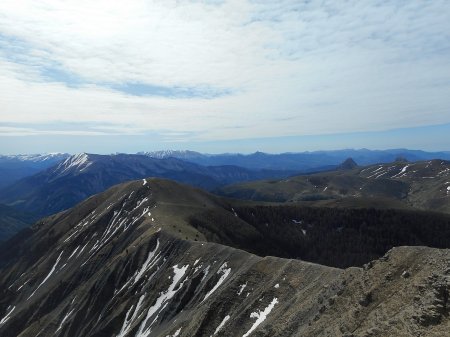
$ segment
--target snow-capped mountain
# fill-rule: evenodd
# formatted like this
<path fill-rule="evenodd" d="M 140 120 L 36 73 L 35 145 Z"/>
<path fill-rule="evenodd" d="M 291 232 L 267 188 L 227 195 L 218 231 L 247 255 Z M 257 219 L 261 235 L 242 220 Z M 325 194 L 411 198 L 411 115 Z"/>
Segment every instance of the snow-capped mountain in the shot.
<path fill-rule="evenodd" d="M 67 153 L 63 153 L 55 152 L 56 153 L 34 154 L 29 154 L 7 155 L 0 155 L 0 162 L 9 161 L 33 162 L 37 163 L 42 162 L 55 162 L 63 160 L 69 157 L 71 155 Z"/>
<path fill-rule="evenodd" d="M 187 160 L 192 160 L 198 158 L 207 157 L 210 155 L 200 153 L 198 152 L 187 150 L 160 150 L 162 151 L 142 152 L 137 153 L 140 154 L 159 159 L 170 158 L 175 158 Z"/>

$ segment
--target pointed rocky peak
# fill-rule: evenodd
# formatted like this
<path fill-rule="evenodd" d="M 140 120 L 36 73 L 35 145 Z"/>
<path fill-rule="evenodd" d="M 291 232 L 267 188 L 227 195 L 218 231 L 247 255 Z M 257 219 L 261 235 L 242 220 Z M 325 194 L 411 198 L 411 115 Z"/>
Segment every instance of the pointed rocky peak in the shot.
<path fill-rule="evenodd" d="M 355 168 L 359 166 L 358 165 L 352 158 L 348 158 L 338 166 L 338 169 L 343 170 L 350 170 Z"/>

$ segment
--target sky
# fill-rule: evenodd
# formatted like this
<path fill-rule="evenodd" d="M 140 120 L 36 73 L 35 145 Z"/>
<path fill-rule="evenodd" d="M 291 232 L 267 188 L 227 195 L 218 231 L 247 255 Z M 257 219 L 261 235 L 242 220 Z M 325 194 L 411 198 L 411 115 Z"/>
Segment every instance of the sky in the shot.
<path fill-rule="evenodd" d="M 267 1 L 225 0 L 95 0 L 1 0 L 0 5 L 0 153 L 75 152 L 92 152 L 103 153 L 149 151 L 163 149 L 190 149 L 203 152 L 277 152 L 348 148 L 409 148 L 429 150 L 450 150 L 450 2 L 446 0 L 420 1 L 292 0 Z"/>

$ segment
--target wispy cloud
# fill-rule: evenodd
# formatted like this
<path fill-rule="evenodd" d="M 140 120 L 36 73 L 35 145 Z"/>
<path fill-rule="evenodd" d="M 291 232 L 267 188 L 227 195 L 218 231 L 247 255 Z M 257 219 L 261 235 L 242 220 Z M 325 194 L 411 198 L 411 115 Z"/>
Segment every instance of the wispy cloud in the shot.
<path fill-rule="evenodd" d="M 171 130 L 173 140 L 217 140 L 305 135 L 378 130 L 446 123 L 450 122 L 450 43 L 450 3 L 444 0 L 430 1 L 305 1 L 285 0 L 276 2 L 235 0 L 223 1 L 156 0 L 111 1 L 3 0 L 0 4 L 0 87 L 1 122 L 14 124 L 17 131 L 0 127 L 0 135 L 36 133 L 42 134 L 91 132 L 101 134 L 138 134 Z M 53 128 L 26 127 L 20 132 L 21 125 L 29 123 L 37 125 L 51 124 Z M 94 125 L 97 129 L 79 130 L 78 122 Z"/>

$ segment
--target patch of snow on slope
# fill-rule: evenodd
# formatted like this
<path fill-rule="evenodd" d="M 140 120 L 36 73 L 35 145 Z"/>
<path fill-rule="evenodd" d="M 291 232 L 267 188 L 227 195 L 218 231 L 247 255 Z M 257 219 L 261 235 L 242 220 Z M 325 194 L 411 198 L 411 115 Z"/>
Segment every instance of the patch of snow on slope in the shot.
<path fill-rule="evenodd" d="M 27 299 L 27 300 L 32 297 L 39 288 L 48 280 L 55 270 L 60 260 L 62 253 L 63 255 L 63 250 L 58 257 L 55 263 L 49 273 L 45 278 L 33 292 Z"/>
<path fill-rule="evenodd" d="M 75 309 L 73 309 L 69 312 L 68 312 L 62 320 L 57 330 L 55 331 L 57 332 L 62 328 L 65 322 L 69 317 Z"/>
<path fill-rule="evenodd" d="M 237 291 L 238 296 L 239 294 L 240 296 L 246 287 L 247 285 L 247 281 L 245 284 L 240 285 L 240 288 L 238 292 Z"/>
<path fill-rule="evenodd" d="M 171 285 L 169 287 L 166 291 L 161 293 L 159 297 L 153 306 L 149 308 L 147 314 L 145 318 L 142 322 L 136 335 L 136 337 L 148 337 L 150 334 L 152 325 L 158 317 L 157 314 L 153 321 L 150 326 L 146 327 L 148 321 L 156 314 L 162 311 L 168 303 L 168 302 L 182 287 L 184 282 L 181 282 L 177 289 L 175 288 L 181 280 L 185 274 L 189 266 L 190 265 L 186 265 L 180 268 L 176 264 L 173 268 L 174 274 Z"/>
<path fill-rule="evenodd" d="M 205 295 L 205 297 L 202 302 L 206 300 L 210 295 L 216 291 L 228 276 L 230 274 L 231 270 L 231 268 L 227 268 L 227 264 L 226 262 L 222 264 L 222 265 L 217 272 L 217 274 L 222 274 L 216 285 Z"/>
<path fill-rule="evenodd" d="M 155 255 L 158 250 L 159 246 L 159 240 L 158 238 L 156 246 L 154 250 L 149 252 L 147 259 L 143 264 L 141 268 L 137 273 L 134 279 L 134 280 L 133 284 L 137 283 L 142 276 L 151 268 L 152 268 L 155 263 L 158 260 L 154 259 Z M 156 259 L 159 255 L 159 252 L 157 256 L 156 254 Z"/>
<path fill-rule="evenodd" d="M 230 318 L 230 317 L 228 314 L 222 321 L 216 329 L 214 333 L 213 332 L 213 336 L 217 334 L 223 327 Z"/>
<path fill-rule="evenodd" d="M 404 166 L 400 172 L 390 178 L 392 178 L 400 177 L 404 176 L 406 171 L 410 165 L 405 165 L 407 166 Z"/>
<path fill-rule="evenodd" d="M 6 314 L 0 321 L 0 325 L 2 325 L 8 321 L 12 312 L 14 311 L 15 307 L 14 305 L 11 310 L 9 310 Z"/>
<path fill-rule="evenodd" d="M 181 332 L 181 328 L 180 328 L 177 330 L 176 331 L 172 336 L 168 335 L 167 337 L 175 337 L 179 336 L 180 332 Z"/>
<path fill-rule="evenodd" d="M 267 317 L 267 316 L 278 302 L 278 298 L 274 298 L 272 301 L 263 311 L 253 312 L 250 314 L 250 318 L 256 318 L 255 322 L 252 326 L 242 337 L 246 337 L 250 335 Z"/>
<path fill-rule="evenodd" d="M 75 255 L 78 250 L 80 246 L 77 246 L 70 256 L 69 256 L 67 260 L 69 260 Z"/>
<path fill-rule="evenodd" d="M 144 187 L 147 183 L 147 180 L 145 179 L 143 179 L 143 185 Z"/>
<path fill-rule="evenodd" d="M 136 319 L 137 317 L 143 301 L 145 297 L 145 294 L 140 297 L 135 309 L 130 319 L 128 319 L 129 316 L 134 307 L 133 304 L 127 312 L 121 329 L 117 337 L 122 337 L 126 336 L 131 329 L 132 328 L 132 324 Z"/>

